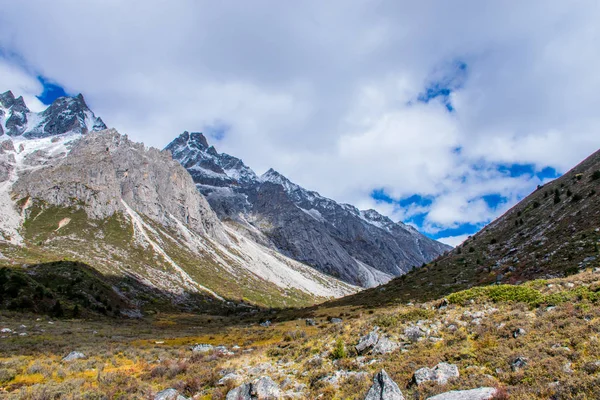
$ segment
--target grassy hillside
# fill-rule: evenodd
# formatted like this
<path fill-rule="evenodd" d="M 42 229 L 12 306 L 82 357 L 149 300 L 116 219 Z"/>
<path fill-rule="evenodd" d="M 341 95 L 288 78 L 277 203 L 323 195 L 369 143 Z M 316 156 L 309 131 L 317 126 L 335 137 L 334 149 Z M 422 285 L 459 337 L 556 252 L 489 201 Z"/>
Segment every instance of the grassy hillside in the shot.
<path fill-rule="evenodd" d="M 430 300 L 477 285 L 500 283 L 518 284 L 533 279 L 566 276 L 588 267 L 599 266 L 600 226 L 600 152 L 596 152 L 563 176 L 541 187 L 535 191 L 481 231 L 447 254 L 424 266 L 396 279 L 385 285 L 334 301 L 333 304 L 364 305 L 377 305 L 420 300 Z"/>
<path fill-rule="evenodd" d="M 90 219 L 82 207 L 56 207 L 35 201 L 30 203 L 26 197 L 16 203 L 21 207 L 26 207 L 26 217 L 22 230 L 25 246 L 11 246 L 6 243 L 0 243 L 0 252 L 7 258 L 1 261 L 15 265 L 47 263 L 65 260 L 71 260 L 83 262 L 102 274 L 122 282 L 128 279 L 144 282 L 144 286 L 154 286 L 172 302 L 188 309 L 205 312 L 214 312 L 226 307 L 207 291 L 192 291 L 185 283 L 174 264 L 181 268 L 192 280 L 211 290 L 232 303 L 253 305 L 259 307 L 298 307 L 310 305 L 326 299 L 316 297 L 297 289 L 280 287 L 255 275 L 248 269 L 236 267 L 239 263 L 206 241 L 206 249 L 196 253 L 185 245 L 186 238 L 147 218 L 142 217 L 149 228 L 147 234 L 169 256 L 168 260 L 137 235 L 129 218 L 119 213 L 102 220 Z M 132 300 L 143 307 L 154 300 L 144 301 L 144 296 L 133 296 Z M 214 260 L 218 258 L 229 262 L 230 268 L 225 268 Z M 128 298 L 130 293 L 136 295 L 135 291 L 124 293 Z"/>

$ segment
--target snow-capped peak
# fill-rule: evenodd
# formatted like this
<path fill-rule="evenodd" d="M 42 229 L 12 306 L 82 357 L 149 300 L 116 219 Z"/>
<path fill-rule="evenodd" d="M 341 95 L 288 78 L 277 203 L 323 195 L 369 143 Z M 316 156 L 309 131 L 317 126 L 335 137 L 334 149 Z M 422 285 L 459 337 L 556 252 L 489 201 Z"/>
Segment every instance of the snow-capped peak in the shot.
<path fill-rule="evenodd" d="M 17 99 L 10 90 L 0 95 L 0 136 L 5 134 L 12 137 L 21 136 L 25 138 L 42 138 L 70 133 L 83 134 L 93 131 L 99 131 L 107 128 L 103 121 L 90 110 L 81 94 L 74 97 L 62 97 L 55 100 L 50 106 L 40 113 L 31 112 L 20 95 Z"/>

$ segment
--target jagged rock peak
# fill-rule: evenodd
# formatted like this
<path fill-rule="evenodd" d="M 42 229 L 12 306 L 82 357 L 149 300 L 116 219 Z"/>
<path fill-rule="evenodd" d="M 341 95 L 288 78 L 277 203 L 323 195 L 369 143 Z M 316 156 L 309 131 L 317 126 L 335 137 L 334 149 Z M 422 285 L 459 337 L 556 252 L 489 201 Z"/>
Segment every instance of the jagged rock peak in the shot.
<path fill-rule="evenodd" d="M 0 95 L 0 134 L 5 133 L 10 136 L 22 136 L 28 138 L 41 138 L 69 133 L 85 134 L 92 131 L 100 131 L 108 128 L 103 121 L 90 110 L 82 94 L 72 97 L 62 97 L 58 98 L 42 112 L 38 113 L 32 112 L 26 105 L 22 96 L 15 98 L 11 90 Z"/>
<path fill-rule="evenodd" d="M 0 94 L 0 105 L 1 105 L 6 108 L 10 107 L 14 104 L 15 100 L 14 94 L 10 90 Z"/>
<path fill-rule="evenodd" d="M 78 207 L 81 199 L 85 199 L 85 209 L 89 217 L 96 219 L 104 219 L 118 212 L 129 215 L 132 211 L 149 217 L 165 226 L 176 228 L 183 223 L 192 231 L 200 235 L 205 235 L 223 243 L 227 242 L 220 223 L 204 198 L 198 193 L 190 175 L 166 153 L 154 148 L 146 148 L 143 144 L 133 142 L 113 129 L 110 129 L 82 137 L 71 145 L 68 156 L 52 162 L 51 167 L 24 172 L 13 187 L 14 194 L 21 199 L 27 196 L 61 207 Z"/>

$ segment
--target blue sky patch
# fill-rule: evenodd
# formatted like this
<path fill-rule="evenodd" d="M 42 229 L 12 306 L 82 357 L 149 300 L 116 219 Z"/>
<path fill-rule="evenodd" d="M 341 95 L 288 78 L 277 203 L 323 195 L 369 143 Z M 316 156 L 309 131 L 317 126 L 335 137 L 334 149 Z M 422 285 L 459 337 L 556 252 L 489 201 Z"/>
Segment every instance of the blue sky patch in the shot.
<path fill-rule="evenodd" d="M 231 130 L 231 125 L 228 124 L 222 121 L 216 121 L 208 125 L 205 125 L 203 129 L 203 133 L 209 137 L 217 141 L 222 140 L 226 136 L 227 132 Z"/>
<path fill-rule="evenodd" d="M 483 223 L 477 224 L 465 223 L 467 224 L 462 224 L 457 227 L 442 230 L 434 234 L 424 234 L 433 239 L 438 239 L 448 237 L 458 236 L 467 234 L 472 235 L 478 232 L 482 228 L 487 224 Z"/>
<path fill-rule="evenodd" d="M 39 82 L 43 85 L 43 90 L 42 95 L 36 96 L 43 104 L 48 105 L 58 98 L 68 96 L 64 88 L 55 83 L 51 82 L 46 78 L 42 76 L 38 76 L 37 78 Z"/>
<path fill-rule="evenodd" d="M 438 99 L 443 104 L 449 112 L 454 112 L 455 109 L 450 100 L 450 97 L 453 92 L 462 88 L 467 77 L 468 73 L 468 67 L 466 63 L 461 61 L 457 61 L 450 64 L 450 69 L 439 78 L 435 78 L 430 81 L 425 88 L 426 89 L 416 97 L 419 102 L 426 103 L 434 99 Z"/>

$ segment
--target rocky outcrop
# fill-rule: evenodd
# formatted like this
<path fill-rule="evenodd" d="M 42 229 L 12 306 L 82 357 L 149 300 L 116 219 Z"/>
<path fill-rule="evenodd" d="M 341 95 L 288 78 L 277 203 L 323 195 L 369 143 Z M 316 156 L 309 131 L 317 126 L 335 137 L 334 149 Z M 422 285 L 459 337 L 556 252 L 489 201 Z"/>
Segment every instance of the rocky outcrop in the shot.
<path fill-rule="evenodd" d="M 234 221 L 248 233 L 263 235 L 266 242 L 287 256 L 309 265 L 320 271 L 350 283 L 366 287 L 376 286 L 431 260 L 450 248 L 424 236 L 411 227 L 395 222 L 373 210 L 361 211 L 350 205 L 341 204 L 294 184 L 285 177 L 272 169 L 259 177 L 239 159 L 227 154 L 218 153 L 202 134 L 185 132 L 166 147 L 189 172 L 197 185 L 221 219 Z"/>
<path fill-rule="evenodd" d="M 465 390 L 453 391 L 447 392 L 430 397 L 426 400 L 488 400 L 493 399 L 497 392 L 495 388 L 486 387 L 476 388 L 477 389 Z"/>
<path fill-rule="evenodd" d="M 114 130 L 107 130 L 94 135 L 84 136 L 74 142 L 68 156 L 52 162 L 51 167 L 24 171 L 13 187 L 13 193 L 19 198 L 30 197 L 56 206 L 71 207 L 82 204 L 90 218 L 101 219 L 111 216 L 117 212 L 142 214 L 167 227 L 176 228 L 182 223 L 190 227 L 195 233 L 208 236 L 221 242 L 227 241 L 219 221 L 207 202 L 196 190 L 189 174 L 166 153 L 131 141 Z M 47 154 L 40 149 L 24 162 L 34 165 L 46 162 Z"/>
<path fill-rule="evenodd" d="M 405 399 L 401 391 L 398 386 L 389 376 L 383 369 L 373 377 L 373 384 L 367 393 L 365 400 L 403 400 Z"/>

